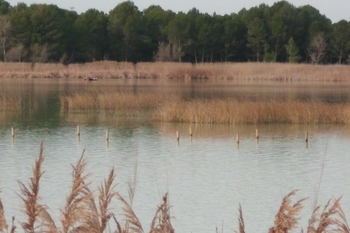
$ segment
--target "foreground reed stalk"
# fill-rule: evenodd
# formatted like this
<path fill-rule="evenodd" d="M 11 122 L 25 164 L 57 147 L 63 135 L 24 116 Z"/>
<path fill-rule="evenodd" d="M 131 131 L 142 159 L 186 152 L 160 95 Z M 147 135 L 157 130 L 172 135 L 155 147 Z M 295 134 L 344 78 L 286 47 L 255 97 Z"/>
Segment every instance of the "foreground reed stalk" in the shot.
<path fill-rule="evenodd" d="M 33 169 L 33 175 L 30 179 L 30 183 L 27 185 L 19 181 L 21 192 L 20 197 L 24 204 L 24 212 L 26 216 L 26 220 L 21 224 L 24 232 L 54 232 L 65 233 L 72 232 L 101 233 L 105 232 L 128 233 L 143 233 L 144 229 L 132 207 L 132 195 L 129 203 L 120 195 L 114 191 L 115 185 L 114 183 L 115 175 L 114 169 L 111 170 L 108 176 L 101 185 L 98 190 L 98 205 L 95 204 L 94 193 L 89 189 L 90 183 L 86 181 L 90 174 L 85 174 L 85 170 L 87 162 L 83 152 L 76 165 L 72 166 L 73 170 L 72 174 L 73 184 L 65 206 L 61 211 L 61 223 L 62 227 L 58 228 L 47 211 L 47 207 L 41 204 L 39 195 L 40 185 L 40 181 L 43 174 L 41 167 L 44 161 L 43 148 L 43 144 L 41 144 L 38 158 L 35 162 Z M 325 206 L 321 212 L 321 205 L 315 209 L 310 219 L 307 228 L 307 233 L 329 233 L 334 232 L 349 233 L 350 229 L 340 203 L 341 198 L 330 200 Z M 303 198 L 293 203 L 292 198 L 297 192 L 296 190 L 291 192 L 283 198 L 281 205 L 276 215 L 273 226 L 267 231 L 270 233 L 286 233 L 298 228 L 299 214 L 303 207 L 303 203 L 308 198 Z M 150 226 L 150 233 L 175 233 L 171 220 L 169 198 L 167 192 L 163 197 L 162 203 L 157 209 Z M 124 214 L 125 220 L 124 224 L 118 221 L 116 215 L 112 212 L 111 203 L 114 198 L 119 199 L 123 205 L 122 209 Z M 9 232 L 4 213 L 4 208 L 0 198 L 0 233 L 16 232 L 16 228 L 13 223 L 15 218 L 12 218 L 12 227 Z M 238 233 L 245 233 L 245 224 L 243 216 L 243 211 L 241 205 L 239 206 L 238 229 Z M 110 229 L 110 225 L 109 221 L 113 217 L 115 225 L 115 230 Z M 132 188 L 132 192 L 136 191 Z"/>

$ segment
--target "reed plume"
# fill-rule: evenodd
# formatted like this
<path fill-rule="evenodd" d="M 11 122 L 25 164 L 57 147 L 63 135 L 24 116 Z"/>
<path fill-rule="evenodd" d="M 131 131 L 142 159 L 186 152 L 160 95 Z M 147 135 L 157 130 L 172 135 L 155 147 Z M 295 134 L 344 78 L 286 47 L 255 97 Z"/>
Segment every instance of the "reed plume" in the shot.
<path fill-rule="evenodd" d="M 103 184 L 99 187 L 99 207 L 100 213 L 99 211 L 100 221 L 100 231 L 103 232 L 105 231 L 107 224 L 111 217 L 113 217 L 113 213 L 111 211 L 110 207 L 109 207 L 112 200 L 117 194 L 113 189 L 115 188 L 114 181 L 115 179 L 114 168 L 112 168 L 107 179 L 105 179 Z"/>
<path fill-rule="evenodd" d="M 0 200 L 0 232 L 7 232 L 8 227 L 7 224 L 6 219 L 4 213 L 4 209 L 1 199 Z M 0 192 L 1 194 L 1 189 Z"/>
<path fill-rule="evenodd" d="M 150 233 L 174 233 L 175 231 L 171 223 L 170 208 L 172 207 L 169 205 L 168 194 L 167 192 L 163 197 L 163 201 L 161 205 L 159 206 L 153 219 L 151 225 Z"/>
<path fill-rule="evenodd" d="M 303 209 L 302 202 L 306 200 L 308 198 L 305 198 L 301 199 L 294 204 L 292 206 L 291 201 L 291 197 L 296 194 L 296 190 L 292 191 L 288 195 L 283 198 L 282 203 L 278 212 L 276 216 L 275 217 L 275 221 L 274 226 L 269 229 L 269 233 L 286 233 L 298 227 L 298 219 L 297 217 L 299 213 L 302 209 L 302 207 Z"/>
<path fill-rule="evenodd" d="M 24 212 L 26 216 L 27 220 L 21 224 L 24 231 L 29 233 L 33 233 L 38 231 L 43 232 L 58 232 L 53 220 L 48 212 L 48 208 L 44 205 L 40 204 L 40 198 L 39 194 L 40 186 L 40 180 L 44 172 L 41 171 L 42 164 L 44 160 L 43 149 L 43 142 L 41 142 L 40 147 L 39 157 L 35 162 L 35 164 L 32 170 L 34 175 L 30 179 L 30 183 L 27 185 L 20 181 L 18 181 L 19 183 L 21 193 L 20 197 L 24 203 Z"/>
<path fill-rule="evenodd" d="M 345 215 L 340 205 L 341 198 L 333 199 L 333 205 L 331 205 L 331 201 L 330 199 L 321 212 L 320 211 L 320 206 L 316 207 L 310 219 L 308 224 L 307 233 L 317 233 L 330 232 L 349 233 L 350 231 Z"/>
<path fill-rule="evenodd" d="M 72 172 L 73 184 L 70 192 L 67 198 L 65 207 L 62 211 L 61 221 L 63 233 L 74 232 L 80 232 L 97 233 L 101 232 L 98 216 L 95 204 L 93 200 L 93 196 L 92 192 L 88 189 L 88 183 L 85 182 L 90 174 L 84 174 L 87 162 L 84 156 L 84 150 L 81 156 L 76 165 L 72 165 L 73 170 Z"/>
<path fill-rule="evenodd" d="M 243 215 L 242 208 L 240 204 L 239 206 L 239 218 L 238 216 L 239 229 L 238 233 L 245 233 L 245 227 Z M 235 231 L 236 233 L 238 232 L 236 231 Z"/>

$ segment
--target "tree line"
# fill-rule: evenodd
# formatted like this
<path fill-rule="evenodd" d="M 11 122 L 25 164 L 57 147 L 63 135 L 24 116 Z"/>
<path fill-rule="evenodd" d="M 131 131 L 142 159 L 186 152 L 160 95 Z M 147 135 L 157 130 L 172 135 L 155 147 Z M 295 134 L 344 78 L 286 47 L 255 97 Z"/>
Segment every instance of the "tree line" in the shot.
<path fill-rule="evenodd" d="M 248 61 L 267 62 L 298 62 L 319 64 L 350 63 L 350 22 L 344 20 L 334 23 L 309 4 L 298 8 L 286 1 L 280 1 L 270 6 L 264 4 L 248 9 L 244 8 L 237 13 L 223 15 L 202 13 L 195 8 L 185 13 L 162 9 L 160 6 L 153 5 L 142 11 L 131 1 L 126 1 L 119 4 L 107 14 L 95 9 L 90 9 L 83 13 L 79 14 L 73 10 L 61 9 L 55 5 L 18 3 L 14 7 L 4 0 L 0 0 L 0 59 L 5 62 L 59 62 L 64 64 L 108 60 L 134 62 L 167 61 L 190 62 L 194 63 L 203 62 L 244 62 Z"/>

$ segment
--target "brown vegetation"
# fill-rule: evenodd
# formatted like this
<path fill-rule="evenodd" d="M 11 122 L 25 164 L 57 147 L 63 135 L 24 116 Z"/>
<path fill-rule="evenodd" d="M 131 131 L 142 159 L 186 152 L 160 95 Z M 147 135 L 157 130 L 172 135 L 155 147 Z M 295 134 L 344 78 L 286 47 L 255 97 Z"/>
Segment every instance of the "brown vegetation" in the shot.
<path fill-rule="evenodd" d="M 219 99 L 200 99 L 184 100 L 179 97 L 154 94 L 111 93 L 96 94 L 82 93 L 78 93 L 68 96 L 61 96 L 60 100 L 62 112 L 90 112 L 94 111 L 138 115 L 148 112 L 152 114 L 152 120 L 163 122 L 213 123 L 238 124 L 256 124 L 275 123 L 298 124 L 350 124 L 350 103 L 329 103 L 308 101 L 288 100 L 281 101 L 265 100 L 254 101 L 247 99 L 237 99 L 233 98 Z"/>
<path fill-rule="evenodd" d="M 145 113 L 150 110 L 154 110 L 161 104 L 171 100 L 175 97 L 149 93 L 140 94 L 124 93 L 74 93 L 76 94 L 60 96 L 60 100 L 61 112 L 89 112 L 93 111 L 106 112 L 125 113 L 129 115 L 140 115 Z"/>
<path fill-rule="evenodd" d="M 102 79 L 153 79 L 157 78 L 189 80 L 198 79 L 229 80 L 290 81 L 310 81 L 333 82 L 337 81 L 346 82 L 350 81 L 350 67 L 339 65 L 328 65 L 292 64 L 270 63 L 203 63 L 195 65 L 188 63 L 162 62 L 146 63 L 138 63 L 135 65 L 131 63 L 107 61 L 82 64 L 73 64 L 66 66 L 59 64 L 37 63 L 33 71 L 32 63 L 0 63 L 0 78 L 82 78 L 86 76 Z"/>
<path fill-rule="evenodd" d="M 293 101 L 259 101 L 228 99 L 213 99 L 207 100 L 197 99 L 189 101 L 175 101 L 161 106 L 155 114 L 154 119 L 160 121 L 206 123 L 250 124 L 280 123 L 295 124 L 319 124 L 321 123 L 350 124 L 350 103 L 342 104 L 338 103 L 334 104 L 318 102 L 291 100 Z"/>
<path fill-rule="evenodd" d="M 43 173 L 41 168 L 45 158 L 43 154 L 43 144 L 41 142 L 39 156 L 34 165 L 33 170 L 33 174 L 28 185 L 19 180 L 20 190 L 19 195 L 23 202 L 24 212 L 26 219 L 21 224 L 23 231 L 30 233 L 38 232 L 63 233 L 73 232 L 96 233 L 107 232 L 107 225 L 111 230 L 111 225 L 115 225 L 115 230 L 109 232 L 123 233 L 140 232 L 144 232 L 140 222 L 129 203 L 120 195 L 114 190 L 116 185 L 114 184 L 115 176 L 113 167 L 107 178 L 98 188 L 98 202 L 95 201 L 95 192 L 90 190 L 90 184 L 87 180 L 90 175 L 85 173 L 87 162 L 83 152 L 76 165 L 72 165 L 72 185 L 71 190 L 66 200 L 66 204 L 62 210 L 60 210 L 61 216 L 60 223 L 61 227 L 56 226 L 51 216 L 48 211 L 48 207 L 40 203 L 41 199 L 39 194 L 40 188 L 40 181 Z M 173 233 L 170 215 L 170 208 L 167 194 L 165 194 L 162 203 L 157 209 L 153 220 L 151 226 L 150 232 L 160 232 Z M 118 221 L 111 208 L 111 203 L 114 198 L 118 198 L 126 206 L 122 208 L 126 217 L 124 225 Z M 4 212 L 4 208 L 0 198 L 0 232 L 9 232 Z M 16 227 L 13 225 L 10 232 L 15 232 Z M 109 224 L 110 219 L 114 219 L 114 224 Z"/>
<path fill-rule="evenodd" d="M 57 227 L 47 210 L 48 207 L 40 203 L 40 181 L 43 174 L 41 167 L 44 161 L 43 146 L 41 143 L 39 156 L 33 168 L 33 174 L 28 185 L 19 181 L 21 191 L 20 196 L 23 202 L 26 219 L 21 225 L 24 232 L 58 232 L 62 233 L 73 232 L 100 233 L 105 232 L 128 233 L 143 233 L 144 230 L 136 214 L 132 208 L 132 201 L 128 202 L 114 190 L 115 188 L 114 180 L 115 178 L 114 169 L 111 170 L 108 177 L 98 189 L 98 205 L 95 201 L 95 193 L 89 189 L 90 183 L 86 181 L 89 176 L 85 171 L 87 162 L 83 152 L 76 165 L 72 166 L 73 170 L 72 175 L 72 187 L 67 199 L 66 205 L 61 211 L 61 227 Z M 338 232 L 349 233 L 350 231 L 345 215 L 340 205 L 340 197 L 339 199 L 331 200 L 326 204 L 322 211 L 320 205 L 315 209 L 309 221 L 306 233 Z M 270 233 L 287 233 L 294 229 L 298 228 L 299 214 L 303 207 L 303 202 L 308 198 L 303 198 L 297 201 L 293 205 L 292 198 L 297 192 L 293 191 L 283 198 L 281 205 L 276 215 L 273 226 L 267 231 Z M 164 194 L 162 203 L 157 209 L 150 226 L 150 233 L 174 233 L 175 231 L 171 223 L 170 208 L 168 194 Z M 117 219 L 116 215 L 112 212 L 111 203 L 114 198 L 119 199 L 123 204 L 122 210 L 126 219 L 123 225 Z M 12 220 L 12 228 L 8 231 L 3 205 L 0 198 L 0 232 L 9 232 L 13 233 L 17 230 Z M 239 206 L 238 229 L 238 233 L 245 233 L 245 227 L 242 208 L 243 207 Z M 109 222 L 112 218 L 114 222 Z"/>

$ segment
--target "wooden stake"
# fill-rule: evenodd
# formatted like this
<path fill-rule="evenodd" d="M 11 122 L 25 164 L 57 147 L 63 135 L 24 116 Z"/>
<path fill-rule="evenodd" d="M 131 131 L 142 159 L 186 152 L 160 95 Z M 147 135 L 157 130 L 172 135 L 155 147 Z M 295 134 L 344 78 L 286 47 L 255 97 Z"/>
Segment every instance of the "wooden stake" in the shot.
<path fill-rule="evenodd" d="M 176 131 L 176 137 L 179 142 L 179 133 L 180 132 Z"/>
<path fill-rule="evenodd" d="M 305 134 L 305 142 L 308 142 L 308 131 L 306 131 Z"/>
<path fill-rule="evenodd" d="M 11 133 L 13 139 L 15 136 L 15 132 L 13 127 L 11 129 Z"/>
<path fill-rule="evenodd" d="M 189 129 L 190 135 L 191 138 L 192 136 L 192 129 L 191 125 Z"/>
<path fill-rule="evenodd" d="M 239 143 L 240 139 L 239 138 L 239 134 L 237 132 L 236 138 L 236 142 Z"/>
<path fill-rule="evenodd" d="M 106 139 L 108 142 L 109 138 L 109 132 L 110 131 L 106 130 Z"/>
<path fill-rule="evenodd" d="M 259 139 L 259 131 L 260 130 L 256 129 L 256 139 Z"/>
<path fill-rule="evenodd" d="M 80 127 L 81 126 L 77 125 L 77 136 L 80 136 Z"/>

